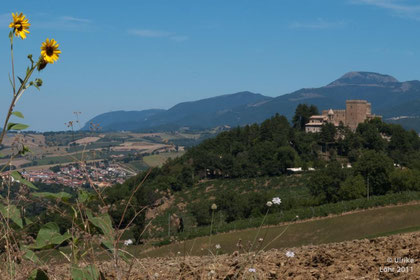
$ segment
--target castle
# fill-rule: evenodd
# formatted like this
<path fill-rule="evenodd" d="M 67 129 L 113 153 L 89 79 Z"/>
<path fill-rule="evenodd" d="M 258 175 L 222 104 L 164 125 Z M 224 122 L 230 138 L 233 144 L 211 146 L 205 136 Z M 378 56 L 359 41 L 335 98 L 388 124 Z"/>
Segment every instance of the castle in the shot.
<path fill-rule="evenodd" d="M 364 100 L 346 100 L 346 110 L 335 110 L 331 109 L 322 111 L 322 115 L 314 115 L 310 117 L 309 122 L 305 126 L 305 132 L 320 132 L 323 125 L 327 123 L 331 123 L 338 127 L 341 122 L 344 126 L 348 126 L 352 131 L 355 131 L 359 123 L 363 123 L 365 120 L 369 120 L 377 117 L 381 118 L 382 116 L 372 115 L 371 110 L 371 104 Z"/>

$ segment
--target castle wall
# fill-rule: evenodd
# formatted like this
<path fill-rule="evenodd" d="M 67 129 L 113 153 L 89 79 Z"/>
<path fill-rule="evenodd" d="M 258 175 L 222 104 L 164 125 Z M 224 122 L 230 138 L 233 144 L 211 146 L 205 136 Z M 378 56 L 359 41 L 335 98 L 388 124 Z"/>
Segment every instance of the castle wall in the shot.
<path fill-rule="evenodd" d="M 332 123 L 337 126 L 342 122 L 344 125 L 346 122 L 346 110 L 333 110 L 333 113 L 335 113 L 331 116 L 328 115 L 328 111 L 330 110 L 323 110 L 322 113 L 323 116 L 327 117 L 328 122 L 331 123 Z"/>
<path fill-rule="evenodd" d="M 347 100 L 346 103 L 346 115 L 345 119 L 346 119 L 345 125 L 350 126 L 348 127 L 352 130 L 356 130 L 358 124 L 364 122 L 366 119 L 371 110 L 370 105 L 367 101 L 363 100 Z"/>
<path fill-rule="evenodd" d="M 312 116 L 307 124 L 306 131 L 309 132 L 319 132 L 323 124 L 328 123 L 333 123 L 336 127 L 342 122 L 346 126 L 348 126 L 351 130 L 355 131 L 359 123 L 363 123 L 367 119 L 372 119 L 376 117 L 380 117 L 382 116 L 372 115 L 371 112 L 371 103 L 369 103 L 365 100 L 346 100 L 346 110 L 335 110 L 331 109 L 327 110 L 323 110 L 321 116 Z"/>

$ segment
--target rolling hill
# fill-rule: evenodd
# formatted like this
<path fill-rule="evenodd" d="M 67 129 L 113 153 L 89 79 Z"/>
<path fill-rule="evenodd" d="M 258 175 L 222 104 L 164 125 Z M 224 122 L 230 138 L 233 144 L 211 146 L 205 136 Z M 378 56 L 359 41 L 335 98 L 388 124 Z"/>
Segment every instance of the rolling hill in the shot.
<path fill-rule="evenodd" d="M 258 122 L 259 123 L 277 113 L 284 115 L 290 119 L 293 115 L 297 105 L 301 103 L 314 104 L 321 110 L 330 108 L 339 109 L 344 109 L 346 99 L 365 99 L 372 103 L 372 113 L 382 115 L 385 121 L 398 123 L 408 128 L 420 131 L 420 81 L 412 81 L 400 82 L 392 76 L 369 72 L 349 72 L 338 79 L 321 88 L 304 88 L 289 94 L 282 95 L 274 98 L 250 92 L 242 92 L 189 102 L 180 103 L 167 110 L 151 110 L 126 112 L 122 111 L 111 112 L 100 115 L 87 122 L 83 129 L 88 129 L 90 122 L 99 123 L 105 131 L 116 130 L 168 130 L 186 127 L 193 129 L 205 129 L 220 126 L 235 126 Z"/>

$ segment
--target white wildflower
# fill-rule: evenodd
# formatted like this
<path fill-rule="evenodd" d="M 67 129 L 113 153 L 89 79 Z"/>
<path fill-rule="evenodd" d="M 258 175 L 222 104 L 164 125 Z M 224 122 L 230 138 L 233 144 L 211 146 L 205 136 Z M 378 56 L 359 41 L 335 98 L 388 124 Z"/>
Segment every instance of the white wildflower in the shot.
<path fill-rule="evenodd" d="M 263 241 L 263 238 L 259 238 L 258 241 L 261 242 Z"/>
<path fill-rule="evenodd" d="M 178 251 L 177 254 L 180 255 L 181 253 L 182 252 Z"/>
<path fill-rule="evenodd" d="M 269 201 L 265 204 L 269 207 L 270 207 L 274 204 L 270 201 Z"/>
<path fill-rule="evenodd" d="M 256 271 L 256 269 L 254 268 L 250 268 L 247 270 L 251 273 L 255 273 Z"/>
<path fill-rule="evenodd" d="M 273 204 L 280 205 L 281 203 L 281 199 L 278 197 L 274 197 L 272 200 Z"/>
<path fill-rule="evenodd" d="M 213 210 L 217 210 L 217 205 L 213 203 L 211 206 L 212 211 Z"/>
<path fill-rule="evenodd" d="M 221 245 L 220 244 L 216 244 L 215 247 L 217 250 L 221 249 Z"/>
<path fill-rule="evenodd" d="M 134 244 L 132 243 L 134 242 L 130 239 L 126 240 L 124 242 L 125 247 L 126 246 Z"/>
<path fill-rule="evenodd" d="M 295 253 L 292 251 L 287 251 L 285 255 L 287 255 L 285 256 L 291 258 L 295 257 Z"/>

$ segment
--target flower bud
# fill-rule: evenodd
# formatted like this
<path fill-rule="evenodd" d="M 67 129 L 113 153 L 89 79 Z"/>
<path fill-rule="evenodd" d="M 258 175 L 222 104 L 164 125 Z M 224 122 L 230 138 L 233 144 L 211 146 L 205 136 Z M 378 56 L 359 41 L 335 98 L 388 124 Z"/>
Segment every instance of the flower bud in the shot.
<path fill-rule="evenodd" d="M 47 65 L 48 63 L 44 60 L 42 59 L 39 63 L 37 67 L 37 70 L 40 71 L 44 69 Z"/>

